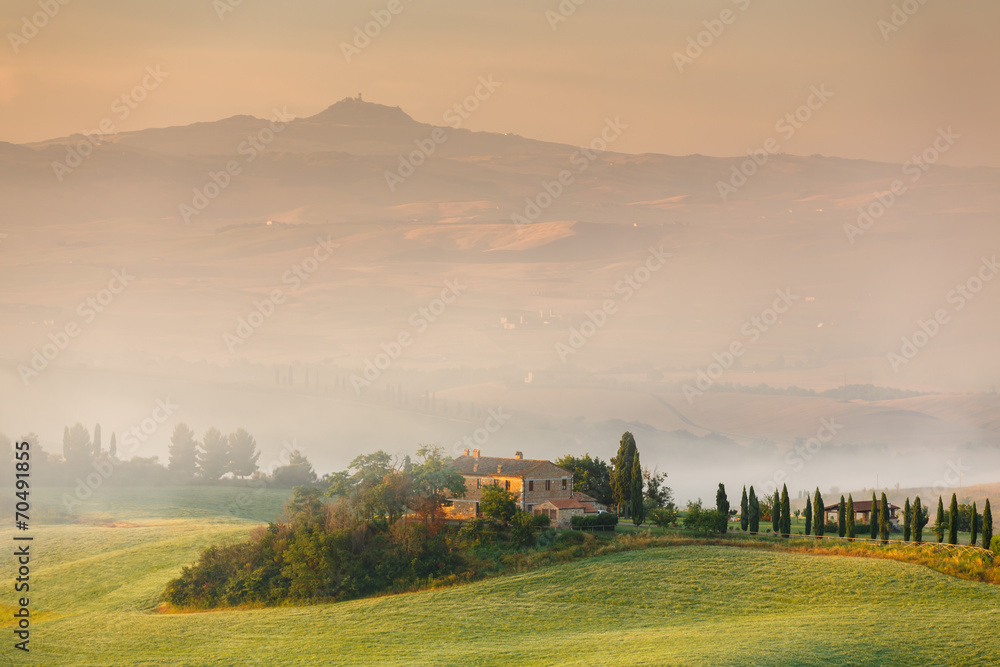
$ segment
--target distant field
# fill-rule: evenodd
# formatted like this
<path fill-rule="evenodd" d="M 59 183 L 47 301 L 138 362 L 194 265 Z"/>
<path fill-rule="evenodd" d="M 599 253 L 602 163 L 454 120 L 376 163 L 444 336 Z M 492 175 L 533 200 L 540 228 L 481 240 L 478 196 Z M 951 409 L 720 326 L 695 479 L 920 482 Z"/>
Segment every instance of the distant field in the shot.
<path fill-rule="evenodd" d="M 104 524 L 38 526 L 32 605 L 48 617 L 36 617 L 30 659 L 15 655 L 16 664 L 87 665 L 528 664 L 991 664 L 1000 650 L 1000 588 L 947 577 L 922 567 L 877 559 L 839 558 L 711 546 L 673 547 L 617 554 L 441 590 L 309 607 L 167 615 L 154 612 L 163 585 L 209 543 L 241 537 L 270 511 L 276 512 L 288 493 L 269 491 L 257 495 L 253 518 L 227 516 L 236 489 L 110 489 L 91 501 Z M 3 656 L 12 657 L 10 643 L 4 643 Z"/>

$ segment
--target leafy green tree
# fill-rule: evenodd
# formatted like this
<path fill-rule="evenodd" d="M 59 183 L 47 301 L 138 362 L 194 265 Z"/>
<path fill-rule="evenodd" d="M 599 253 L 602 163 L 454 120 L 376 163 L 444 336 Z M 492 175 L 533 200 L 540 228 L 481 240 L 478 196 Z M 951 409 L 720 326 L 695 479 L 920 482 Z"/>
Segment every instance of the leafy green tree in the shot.
<path fill-rule="evenodd" d="M 825 522 L 825 515 L 823 498 L 817 486 L 814 496 L 813 505 L 813 528 L 815 536 L 820 539 L 824 536 Z"/>
<path fill-rule="evenodd" d="M 971 531 L 970 546 L 977 546 L 978 531 L 977 533 L 978 523 L 977 505 L 973 501 L 972 510 L 972 517 L 970 531 Z"/>
<path fill-rule="evenodd" d="M 929 521 L 928 510 L 922 506 L 919 496 L 916 496 L 912 509 L 913 533 L 914 540 L 917 544 L 922 542 L 923 529 Z"/>
<path fill-rule="evenodd" d="M 573 491 L 584 493 L 594 498 L 600 503 L 610 508 L 617 503 L 612 489 L 611 470 L 608 465 L 598 457 L 591 457 L 588 453 L 581 457 L 577 457 L 570 455 L 565 455 L 555 460 L 555 464 L 573 472 Z"/>
<path fill-rule="evenodd" d="M 943 504 L 943 500 L 939 495 L 939 500 L 936 519 L 935 532 L 938 543 L 944 543 L 945 519 Z"/>
<path fill-rule="evenodd" d="M 846 505 L 844 496 L 841 494 L 838 509 L 838 536 L 842 539 L 846 533 Z"/>
<path fill-rule="evenodd" d="M 636 450 L 633 460 L 633 468 L 631 474 L 631 479 L 632 487 L 630 493 L 630 511 L 633 524 L 638 527 L 645 521 L 645 509 L 643 491 L 643 477 L 639 454 Z"/>
<path fill-rule="evenodd" d="M 882 543 L 887 545 L 889 537 L 890 507 L 885 493 L 883 491 L 879 506 L 879 537 Z"/>
<path fill-rule="evenodd" d="M 636 445 L 634 437 L 630 432 L 626 431 L 621 438 L 619 449 L 615 459 L 611 478 L 613 494 L 619 515 L 626 514 L 629 508 L 629 503 L 632 485 L 631 472 L 636 451 Z"/>
<path fill-rule="evenodd" d="M 717 528 L 720 534 L 726 534 L 728 527 L 728 522 L 730 506 L 723 483 L 719 483 L 716 500 L 716 511 L 720 514 Z"/>
<path fill-rule="evenodd" d="M 909 542 L 911 537 L 912 519 L 912 511 L 909 499 L 907 496 L 904 507 L 904 531 L 903 542 Z"/>
<path fill-rule="evenodd" d="M 228 436 L 229 462 L 229 471 L 239 478 L 248 477 L 258 470 L 257 462 L 260 456 L 255 439 L 242 426 Z"/>
<path fill-rule="evenodd" d="M 746 487 L 744 484 L 741 500 L 741 518 L 740 516 L 741 531 L 745 532 L 748 530 L 749 522 L 749 502 Z"/>
<path fill-rule="evenodd" d="M 957 495 L 953 492 L 949 510 L 949 544 L 955 545 L 958 544 L 959 512 L 958 509 Z"/>
<path fill-rule="evenodd" d="M 217 480 L 229 470 L 230 466 L 228 439 L 214 426 L 208 429 L 203 436 L 198 454 L 198 465 L 200 476 L 207 480 L 213 481 Z"/>
<path fill-rule="evenodd" d="M 993 535 L 993 523 L 990 502 L 988 498 L 984 506 L 982 525 L 982 544 L 984 549 L 990 549 Z"/>
<path fill-rule="evenodd" d="M 871 510 L 869 514 L 869 523 L 870 539 L 874 540 L 877 536 L 878 524 L 878 516 L 876 513 L 878 506 L 878 501 L 873 490 L 872 497 L 872 501 Z"/>
<path fill-rule="evenodd" d="M 511 519 L 510 524 L 511 537 L 513 542 L 519 546 L 534 546 L 536 539 L 536 524 L 531 514 L 522 510 L 517 509 Z"/>
<path fill-rule="evenodd" d="M 194 432 L 185 423 L 178 423 L 175 427 L 168 449 L 168 469 L 176 475 L 184 479 L 192 479 L 198 472 L 198 443 L 195 438 Z"/>
<path fill-rule="evenodd" d="M 807 503 L 804 511 L 805 521 L 805 532 L 804 534 L 808 536 L 812 534 L 812 523 L 813 515 L 812 502 L 811 498 L 807 496 Z"/>
<path fill-rule="evenodd" d="M 63 447 L 63 456 L 70 473 L 74 475 L 84 473 L 93 460 L 93 447 L 89 432 L 81 423 L 77 422 L 72 428 L 64 428 Z"/>
<path fill-rule="evenodd" d="M 695 502 L 689 502 L 683 522 L 686 529 L 698 531 L 707 534 L 719 531 L 720 522 L 728 520 L 728 514 L 724 514 L 717 509 L 713 510 L 705 510 L 700 499 Z"/>
<path fill-rule="evenodd" d="M 748 525 L 749 531 L 753 536 L 759 533 L 759 522 L 760 518 L 759 505 L 753 486 L 751 485 L 748 498 L 748 506 L 749 516 Z"/>
<path fill-rule="evenodd" d="M 853 499 L 852 495 L 850 493 L 847 500 L 846 513 L 846 536 L 851 540 L 855 539 L 856 533 L 856 520 Z"/>
<path fill-rule="evenodd" d="M 647 509 L 660 508 L 668 508 L 675 509 L 672 489 L 666 485 L 667 474 L 649 470 L 648 468 L 644 468 L 642 472 L 642 478 L 646 486 L 644 494 L 644 505 Z"/>
<path fill-rule="evenodd" d="M 466 489 L 464 477 L 454 467 L 450 458 L 445 457 L 443 448 L 434 446 L 422 445 L 417 452 L 418 460 L 417 464 L 410 466 L 407 472 L 412 481 L 411 488 L 412 495 L 408 501 L 409 508 L 423 518 L 427 527 L 437 521 L 439 515 L 442 511 L 444 503 L 448 498 L 459 498 L 465 495 Z"/>
<path fill-rule="evenodd" d="M 507 526 L 517 510 L 517 497 L 512 493 L 498 486 L 490 485 L 483 488 L 480 501 L 480 511 L 486 517 L 499 521 L 502 525 Z"/>
<path fill-rule="evenodd" d="M 787 538 L 790 537 L 791 531 L 791 520 L 790 501 L 787 489 L 787 485 L 783 485 L 783 488 L 781 496 L 781 512 L 780 529 L 782 536 Z"/>
<path fill-rule="evenodd" d="M 288 464 L 276 468 L 272 475 L 272 483 L 279 488 L 290 488 L 315 484 L 317 480 L 317 476 L 306 456 L 296 449 L 290 453 Z"/>

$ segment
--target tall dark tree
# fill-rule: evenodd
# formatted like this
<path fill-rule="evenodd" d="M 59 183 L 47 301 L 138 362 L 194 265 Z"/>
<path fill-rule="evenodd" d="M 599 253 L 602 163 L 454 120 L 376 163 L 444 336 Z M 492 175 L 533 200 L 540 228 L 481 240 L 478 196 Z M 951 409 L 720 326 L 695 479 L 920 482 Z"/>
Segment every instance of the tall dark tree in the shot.
<path fill-rule="evenodd" d="M 814 533 L 817 538 L 823 538 L 825 527 L 825 515 L 823 498 L 817 486 L 814 497 L 813 506 L 813 527 Z"/>
<path fill-rule="evenodd" d="M 907 496 L 904 507 L 904 531 L 903 542 L 909 542 L 911 538 L 912 520 L 912 511 L 909 499 Z"/>
<path fill-rule="evenodd" d="M 117 459 L 117 452 L 116 433 L 112 432 L 109 444 L 109 455 L 112 460 Z"/>
<path fill-rule="evenodd" d="M 243 478 L 251 475 L 258 470 L 257 462 L 261 453 L 257 449 L 257 444 L 252 435 L 242 428 L 238 428 L 235 432 L 229 435 L 228 440 L 229 457 L 230 465 L 229 471 L 236 477 Z"/>
<path fill-rule="evenodd" d="M 749 532 L 753 535 L 757 535 L 759 531 L 759 520 L 760 516 L 759 507 L 759 502 L 755 494 L 753 486 L 751 486 L 749 491 L 748 502 L 749 519 L 748 524 Z"/>
<path fill-rule="evenodd" d="M 200 476 L 207 480 L 213 481 L 217 480 L 229 470 L 230 464 L 228 440 L 215 426 L 208 428 L 202 439 L 198 455 L 198 466 Z"/>
<path fill-rule="evenodd" d="M 741 506 L 741 518 L 740 516 L 741 529 L 744 533 L 748 530 L 749 520 L 749 503 L 745 484 L 742 491 Z"/>
<path fill-rule="evenodd" d="M 938 543 L 944 543 L 945 527 L 945 519 L 943 503 L 943 499 L 939 495 L 935 528 L 935 532 Z"/>
<path fill-rule="evenodd" d="M 633 460 L 633 468 L 631 474 L 631 479 L 632 487 L 630 493 L 630 511 L 633 524 L 638 527 L 645 521 L 645 510 L 643 490 L 643 477 L 639 454 L 636 450 Z"/>
<path fill-rule="evenodd" d="M 813 515 L 812 502 L 811 498 L 807 494 L 807 502 L 804 513 L 805 517 L 805 535 L 811 535 L 812 533 L 811 529 L 812 525 Z"/>
<path fill-rule="evenodd" d="M 612 473 L 612 487 L 614 498 L 618 508 L 618 513 L 627 515 L 632 485 L 631 474 L 633 460 L 636 450 L 636 445 L 634 437 L 630 432 L 626 431 L 621 438 L 619 449 L 614 461 L 614 469 Z"/>
<path fill-rule="evenodd" d="M 879 537 L 882 543 L 887 545 L 889 537 L 890 506 L 887 500 L 886 494 L 883 492 L 881 496 L 879 507 Z"/>
<path fill-rule="evenodd" d="M 844 496 L 841 494 L 838 509 L 838 537 L 843 538 L 846 533 L 846 505 Z"/>
<path fill-rule="evenodd" d="M 850 493 L 847 500 L 846 513 L 846 536 L 851 540 L 855 539 L 856 531 L 856 525 L 854 505 L 852 496 Z"/>
<path fill-rule="evenodd" d="M 989 550 L 991 547 L 993 532 L 993 522 L 990 503 L 989 499 L 987 499 L 984 508 L 982 526 L 982 544 L 983 548 Z"/>
<path fill-rule="evenodd" d="M 773 500 L 771 508 L 772 526 L 772 532 L 776 535 L 780 533 L 781 527 L 781 500 L 780 495 L 776 489 L 773 495 Z"/>
<path fill-rule="evenodd" d="M 193 479 L 198 470 L 198 446 L 193 430 L 183 423 L 178 423 L 175 427 L 168 449 L 168 469 L 177 476 L 186 479 Z"/>
<path fill-rule="evenodd" d="M 977 504 L 973 501 L 972 510 L 971 531 L 970 546 L 977 546 L 978 531 L 978 523 Z"/>
<path fill-rule="evenodd" d="M 725 489 L 724 484 L 720 483 L 717 490 L 716 509 L 719 513 L 719 532 L 724 535 L 727 532 L 730 506 Z"/>
<path fill-rule="evenodd" d="M 780 531 L 783 537 L 789 537 L 791 533 L 791 518 L 790 501 L 787 489 L 787 485 L 783 485 L 783 488 L 781 496 L 781 508 Z"/>
<path fill-rule="evenodd" d="M 953 493 L 949 510 L 949 544 L 955 545 L 958 544 L 959 514 L 957 498 L 957 494 Z"/>
<path fill-rule="evenodd" d="M 93 443 L 93 456 L 95 460 L 101 456 L 102 443 L 101 432 L 101 427 L 99 423 L 97 423 L 94 428 Z"/>
<path fill-rule="evenodd" d="M 923 528 L 927 523 L 929 519 L 927 509 L 922 506 L 919 496 L 917 496 L 912 507 L 913 536 L 915 543 L 921 543 Z"/>
<path fill-rule="evenodd" d="M 871 510 L 869 514 L 869 524 L 870 539 L 874 540 L 877 536 L 878 526 L 878 502 L 874 490 L 872 496 L 872 501 Z"/>

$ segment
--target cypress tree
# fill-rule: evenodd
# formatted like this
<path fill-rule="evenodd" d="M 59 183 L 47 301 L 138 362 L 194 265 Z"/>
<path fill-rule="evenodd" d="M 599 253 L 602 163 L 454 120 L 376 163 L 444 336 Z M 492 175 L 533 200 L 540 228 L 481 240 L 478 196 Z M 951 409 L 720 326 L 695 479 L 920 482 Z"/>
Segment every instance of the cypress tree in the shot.
<path fill-rule="evenodd" d="M 719 523 L 719 530 L 720 534 L 726 534 L 728 527 L 728 521 L 730 506 L 725 489 L 724 484 L 720 483 L 717 490 L 716 509 L 720 514 Z"/>
<path fill-rule="evenodd" d="M 924 509 L 918 495 L 915 499 L 912 509 L 912 523 L 914 542 L 918 543 L 918 544 L 922 542 L 922 531 L 925 524 L 924 519 Z"/>
<path fill-rule="evenodd" d="M 935 531 L 938 543 L 943 543 L 944 539 L 944 520 L 945 522 L 944 514 L 943 501 L 939 495 L 936 520 Z"/>
<path fill-rule="evenodd" d="M 949 544 L 955 545 L 958 544 L 958 538 L 959 516 L 958 510 L 957 495 L 953 492 L 949 510 Z"/>
<path fill-rule="evenodd" d="M 614 463 L 614 468 L 611 478 L 611 484 L 619 515 L 623 514 L 627 515 L 632 485 L 631 475 L 636 447 L 634 438 L 630 432 L 626 431 L 621 438 L 620 445 Z"/>
<path fill-rule="evenodd" d="M 811 498 L 807 495 L 807 502 L 804 514 L 805 514 L 805 535 L 811 535 L 812 519 L 812 513 L 813 515 L 812 507 L 812 503 Z"/>
<path fill-rule="evenodd" d="M 631 481 L 632 487 L 630 493 L 630 501 L 631 517 L 634 525 L 638 527 L 645 521 L 645 510 L 643 492 L 643 479 L 639 453 L 636 449 L 634 453 L 633 466 L 631 473 Z"/>
<path fill-rule="evenodd" d="M 759 504 L 753 486 L 750 487 L 748 501 L 749 517 L 748 524 L 749 530 L 752 535 L 756 535 L 759 531 Z"/>
<path fill-rule="evenodd" d="M 843 538 L 846 533 L 846 508 L 844 496 L 841 494 L 838 509 L 838 537 Z"/>
<path fill-rule="evenodd" d="M 870 539 L 875 540 L 877 536 L 878 522 L 877 524 L 878 518 L 876 512 L 878 504 L 874 490 L 872 496 L 872 501 L 871 510 L 869 514 L 869 525 Z"/>
<path fill-rule="evenodd" d="M 773 505 L 771 509 L 772 525 L 772 532 L 777 535 L 781 529 L 781 500 L 780 495 L 776 489 L 773 495 Z"/>
<path fill-rule="evenodd" d="M 741 518 L 740 522 L 742 531 L 745 532 L 748 530 L 749 520 L 749 503 L 745 484 L 742 491 L 741 506 Z"/>
<path fill-rule="evenodd" d="M 993 533 L 993 523 L 990 502 L 987 498 L 983 513 L 982 534 L 982 542 L 983 548 L 988 550 L 991 549 L 991 545 Z"/>
<path fill-rule="evenodd" d="M 787 485 L 783 485 L 783 488 L 781 496 L 781 533 L 783 537 L 789 537 L 791 533 L 791 519 L 790 500 L 787 489 Z"/>
<path fill-rule="evenodd" d="M 855 513 L 852 495 L 849 493 L 846 509 L 847 516 L 846 517 L 846 536 L 852 541 L 855 537 Z"/>
<path fill-rule="evenodd" d="M 825 516 L 823 499 L 817 486 L 814 497 L 813 510 L 814 514 L 813 519 L 813 525 L 814 533 L 817 538 L 822 538 L 824 534 L 824 530 Z"/>
<path fill-rule="evenodd" d="M 909 499 L 907 496 L 904 507 L 904 531 L 903 542 L 909 542 L 911 537 L 912 517 L 912 511 Z"/>
<path fill-rule="evenodd" d="M 879 511 L 879 537 L 882 543 L 887 545 L 889 537 L 889 527 L 890 507 L 885 494 L 884 491 L 881 496 Z"/>
<path fill-rule="evenodd" d="M 970 529 L 971 533 L 970 546 L 977 546 L 978 530 L 978 523 L 977 504 L 973 501 L 972 510 L 972 517 Z"/>

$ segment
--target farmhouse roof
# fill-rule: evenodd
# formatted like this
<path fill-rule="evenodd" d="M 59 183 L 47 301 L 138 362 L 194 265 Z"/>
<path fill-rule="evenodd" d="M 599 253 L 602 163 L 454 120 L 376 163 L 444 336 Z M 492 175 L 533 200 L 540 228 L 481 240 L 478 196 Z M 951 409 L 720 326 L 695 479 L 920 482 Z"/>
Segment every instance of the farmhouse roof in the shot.
<path fill-rule="evenodd" d="M 869 500 L 865 501 L 856 501 L 852 504 L 855 512 L 870 512 L 872 509 L 872 501 Z M 825 512 L 839 511 L 839 502 L 824 507 Z M 898 510 L 900 507 L 890 502 L 888 503 L 890 510 Z M 879 511 L 879 501 L 875 501 L 875 511 Z"/>
<path fill-rule="evenodd" d="M 492 477 L 524 477 L 530 472 L 545 473 L 554 477 L 563 476 L 571 477 L 573 473 L 546 460 L 537 460 L 518 458 L 489 457 L 464 455 L 453 459 L 453 465 L 460 474 L 471 476 Z"/>

